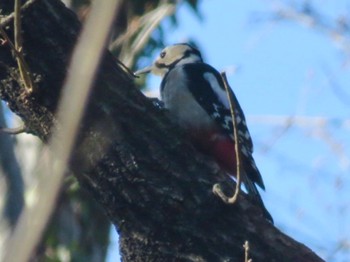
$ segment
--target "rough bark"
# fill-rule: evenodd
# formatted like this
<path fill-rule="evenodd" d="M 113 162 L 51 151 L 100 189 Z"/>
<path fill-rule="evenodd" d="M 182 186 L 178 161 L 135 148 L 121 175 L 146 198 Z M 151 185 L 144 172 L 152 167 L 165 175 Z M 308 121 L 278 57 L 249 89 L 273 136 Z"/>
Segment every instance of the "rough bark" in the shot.
<path fill-rule="evenodd" d="M 271 224 L 262 218 L 261 211 L 250 203 L 243 194 L 236 205 L 226 205 L 212 193 L 212 186 L 219 182 L 232 191 L 232 181 L 205 158 L 197 153 L 178 129 L 167 119 L 167 113 L 155 106 L 134 87 L 133 80 L 118 65 L 110 54 L 106 51 L 85 114 L 71 161 L 70 168 L 84 188 L 88 190 L 101 205 L 120 234 L 120 245 L 123 261 L 244 261 L 243 243 L 248 240 L 250 244 L 250 257 L 255 261 L 322 261 L 311 250 L 282 233 Z M 21 116 L 30 132 L 47 142 L 55 119 L 54 114 L 70 56 L 81 26 L 73 13 L 66 9 L 58 0 L 35 0 L 22 10 L 22 14 L 25 57 L 35 76 L 38 89 L 32 94 L 27 94 L 19 83 L 17 67 L 8 46 L 0 46 L 0 97 L 8 103 L 12 111 Z M 5 14 L 11 13 L 13 2 L 1 0 L 0 7 Z M 6 30 L 12 35 L 12 22 L 8 19 Z"/>

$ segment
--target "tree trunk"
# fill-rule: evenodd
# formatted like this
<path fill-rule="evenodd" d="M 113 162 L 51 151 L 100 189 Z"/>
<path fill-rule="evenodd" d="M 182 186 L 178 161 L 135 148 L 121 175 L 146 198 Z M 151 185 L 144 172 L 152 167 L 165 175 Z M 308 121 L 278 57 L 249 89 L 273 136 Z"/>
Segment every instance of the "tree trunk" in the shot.
<path fill-rule="evenodd" d="M 248 239 L 250 246 L 249 255 L 255 261 L 323 261 L 308 248 L 285 235 L 262 217 L 261 211 L 242 194 L 236 204 L 228 205 L 211 192 L 213 185 L 219 183 L 232 192 L 233 188 L 233 181 L 206 158 L 197 153 L 176 126 L 170 122 L 165 111 L 158 108 L 135 88 L 132 77 L 124 71 L 110 54 L 106 52 L 98 73 L 81 126 L 69 167 L 84 188 L 88 190 L 104 209 L 120 235 L 120 245 L 123 261 L 244 261 L 243 243 Z M 21 117 L 30 133 L 37 135 L 44 141 L 48 141 L 55 119 L 55 112 L 69 60 L 81 26 L 73 13 L 57 0 L 31 0 L 22 9 L 22 28 L 25 58 L 35 76 L 37 88 L 32 94 L 25 91 L 20 82 L 17 66 L 12 56 L 8 45 L 0 46 L 0 97 L 8 103 L 11 110 Z M 13 1 L 1 0 L 0 7 L 5 15 L 13 12 Z M 12 20 L 10 16 L 1 21 L 9 35 L 12 36 Z"/>

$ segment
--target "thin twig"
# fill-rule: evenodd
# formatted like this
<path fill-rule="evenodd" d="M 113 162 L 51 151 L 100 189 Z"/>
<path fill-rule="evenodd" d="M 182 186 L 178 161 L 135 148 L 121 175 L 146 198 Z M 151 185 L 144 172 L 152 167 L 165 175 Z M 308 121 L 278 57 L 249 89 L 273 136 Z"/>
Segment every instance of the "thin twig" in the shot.
<path fill-rule="evenodd" d="M 133 77 L 131 78 L 136 78 L 139 76 L 136 76 L 134 72 L 121 61 L 118 59 L 116 59 L 116 63 L 120 65 L 120 66 L 124 71 L 124 72 L 128 74 L 128 76 Z"/>
<path fill-rule="evenodd" d="M 138 44 L 129 49 L 133 50 L 136 48 L 139 50 L 146 43 L 149 38 L 150 34 L 149 32 L 153 32 L 155 29 L 164 18 L 174 13 L 176 5 L 176 3 L 166 3 L 162 4 L 155 9 L 145 14 L 139 18 L 134 18 L 128 27 L 126 32 L 122 34 L 118 37 L 109 45 L 109 49 L 113 51 L 121 46 L 129 40 L 137 36 L 143 39 L 145 35 L 147 40 L 145 40 L 140 43 L 140 38 L 132 42 Z"/>
<path fill-rule="evenodd" d="M 20 15 L 21 7 L 20 0 L 15 0 L 14 13 L 14 45 L 13 43 L 1 25 L 0 26 L 0 32 L 3 38 L 5 43 L 8 44 L 13 51 L 16 59 L 21 78 L 24 86 L 26 90 L 29 94 L 35 90 L 35 86 L 30 69 L 24 58 L 23 51 L 23 44 L 21 32 L 21 22 Z"/>
<path fill-rule="evenodd" d="M 176 11 L 176 7 L 177 1 L 174 3 L 168 3 L 160 6 L 152 11 L 152 15 L 147 14 L 143 17 L 139 19 L 140 26 L 139 27 L 140 29 L 134 32 L 129 32 L 128 34 L 134 33 L 132 35 L 134 38 L 131 43 L 128 43 L 127 50 L 126 52 L 121 52 L 119 58 L 126 66 L 130 67 L 134 61 L 135 55 L 139 53 L 146 44 L 154 31 L 159 25 L 164 18 L 169 16 Z M 117 39 L 113 45 L 113 48 L 115 48 L 119 45 L 124 44 L 127 39 L 124 34 L 119 40 Z M 123 42 L 120 40 L 124 38 Z M 147 16 L 147 19 L 144 18 Z"/>
<path fill-rule="evenodd" d="M 290 116 L 288 120 L 289 121 L 286 121 L 285 125 L 284 125 L 277 129 L 275 133 L 274 131 L 273 137 L 271 137 L 270 141 L 265 143 L 264 144 L 261 149 L 262 154 L 263 153 L 266 153 L 273 148 L 273 145 L 287 133 L 293 125 L 294 121 L 294 117 L 292 116 Z"/>
<path fill-rule="evenodd" d="M 228 82 L 225 72 L 221 72 L 221 76 L 223 80 L 225 89 L 228 99 L 230 107 L 230 111 L 232 119 L 233 131 L 234 140 L 235 146 L 236 168 L 236 186 L 234 195 L 230 198 L 229 198 L 223 193 L 219 184 L 215 184 L 213 187 L 213 192 L 219 196 L 225 203 L 232 204 L 236 202 L 238 198 L 240 192 L 241 182 L 241 169 L 240 171 L 241 161 L 239 147 L 239 142 L 237 128 L 236 115 L 235 117 L 234 109 L 236 105 L 233 104 L 233 100 L 229 89 L 230 88 Z"/>
<path fill-rule="evenodd" d="M 8 134 L 15 135 L 27 132 L 27 128 L 24 124 L 20 126 L 15 128 L 1 128 L 0 126 L 0 132 Z"/>
<path fill-rule="evenodd" d="M 5 17 L 1 17 L 0 22 L 0 26 L 5 27 L 7 26 L 11 23 L 14 18 L 14 13 L 12 13 L 10 14 Z M 22 11 L 30 7 L 35 2 L 39 0 L 28 0 L 22 5 L 21 9 Z"/>
<path fill-rule="evenodd" d="M 243 261 L 247 262 L 251 262 L 254 260 L 250 259 L 249 258 L 249 242 L 247 241 L 246 240 L 243 246 L 245 251 L 245 260 Z"/>
<path fill-rule="evenodd" d="M 34 83 L 32 79 L 32 75 L 29 68 L 28 64 L 25 61 L 23 54 L 23 45 L 21 27 L 21 5 L 20 0 L 15 0 L 15 5 L 14 24 L 14 33 L 15 49 L 17 54 L 16 57 L 17 62 L 22 81 L 28 93 L 32 93 L 34 90 Z"/>
<path fill-rule="evenodd" d="M 332 21 L 326 17 L 318 12 L 311 6 L 309 6 L 308 10 L 297 10 L 294 6 L 288 5 L 278 5 L 278 8 L 273 17 L 273 19 L 278 20 L 283 19 L 288 20 L 295 21 L 300 24 L 310 28 L 314 28 L 329 36 L 332 41 L 349 56 L 350 50 L 350 44 L 348 36 L 349 31 L 346 26 L 341 28 L 339 26 L 334 26 L 327 20 Z"/>

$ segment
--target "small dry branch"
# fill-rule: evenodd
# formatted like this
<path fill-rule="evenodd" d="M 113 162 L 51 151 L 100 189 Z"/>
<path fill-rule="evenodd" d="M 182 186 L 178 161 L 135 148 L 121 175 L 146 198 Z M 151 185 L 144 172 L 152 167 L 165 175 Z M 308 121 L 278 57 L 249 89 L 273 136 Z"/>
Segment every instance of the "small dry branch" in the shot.
<path fill-rule="evenodd" d="M 2 128 L 0 126 L 0 132 L 8 134 L 15 135 L 27 132 L 27 129 L 25 125 L 21 125 L 21 126 L 14 128 L 4 128 L 6 127 Z"/>
<path fill-rule="evenodd" d="M 241 171 L 240 166 L 241 160 L 239 148 L 239 142 L 237 128 L 237 123 L 234 111 L 234 109 L 236 105 L 233 104 L 233 100 L 231 96 L 230 89 L 227 78 L 225 72 L 222 72 L 221 75 L 229 102 L 231 115 L 232 119 L 233 129 L 233 133 L 235 145 L 236 168 L 236 186 L 234 194 L 231 198 L 227 197 L 221 189 L 220 185 L 216 183 L 213 187 L 213 192 L 219 196 L 225 203 L 232 204 L 236 202 L 238 198 L 240 192 L 241 180 Z"/>
<path fill-rule="evenodd" d="M 248 262 L 253 262 L 253 260 L 251 259 L 249 259 L 249 242 L 247 241 L 246 240 L 243 246 L 245 253 L 245 260 L 243 261 Z"/>
<path fill-rule="evenodd" d="M 15 0 L 14 11 L 14 44 L 11 40 L 0 23 L 0 32 L 3 38 L 2 44 L 8 44 L 13 51 L 16 59 L 21 78 L 23 84 L 27 93 L 31 94 L 35 90 L 35 86 L 30 69 L 24 58 L 23 51 L 23 44 L 21 32 L 21 20 L 20 15 L 21 7 L 20 0 Z"/>

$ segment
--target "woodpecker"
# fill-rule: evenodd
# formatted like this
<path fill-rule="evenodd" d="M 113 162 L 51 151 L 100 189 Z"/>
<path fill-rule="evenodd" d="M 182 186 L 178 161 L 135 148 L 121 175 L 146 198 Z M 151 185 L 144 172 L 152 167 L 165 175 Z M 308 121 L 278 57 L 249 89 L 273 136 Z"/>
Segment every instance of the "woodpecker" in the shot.
<path fill-rule="evenodd" d="M 229 98 L 221 75 L 215 68 L 203 62 L 201 54 L 197 49 L 188 44 L 174 44 L 163 49 L 152 65 L 143 69 L 136 71 L 134 75 L 138 75 L 151 72 L 163 78 L 160 87 L 161 99 L 164 105 L 178 125 L 188 133 L 195 147 L 215 160 L 219 166 L 231 176 L 236 176 L 236 165 L 235 146 L 232 117 Z M 262 208 L 265 218 L 272 222 L 272 217 L 266 209 L 256 186 L 265 189 L 262 178 L 253 158 L 253 145 L 244 114 L 233 91 L 229 88 L 231 102 L 234 107 L 234 111 L 238 136 L 241 161 L 241 178 L 248 193 L 255 202 Z"/>

